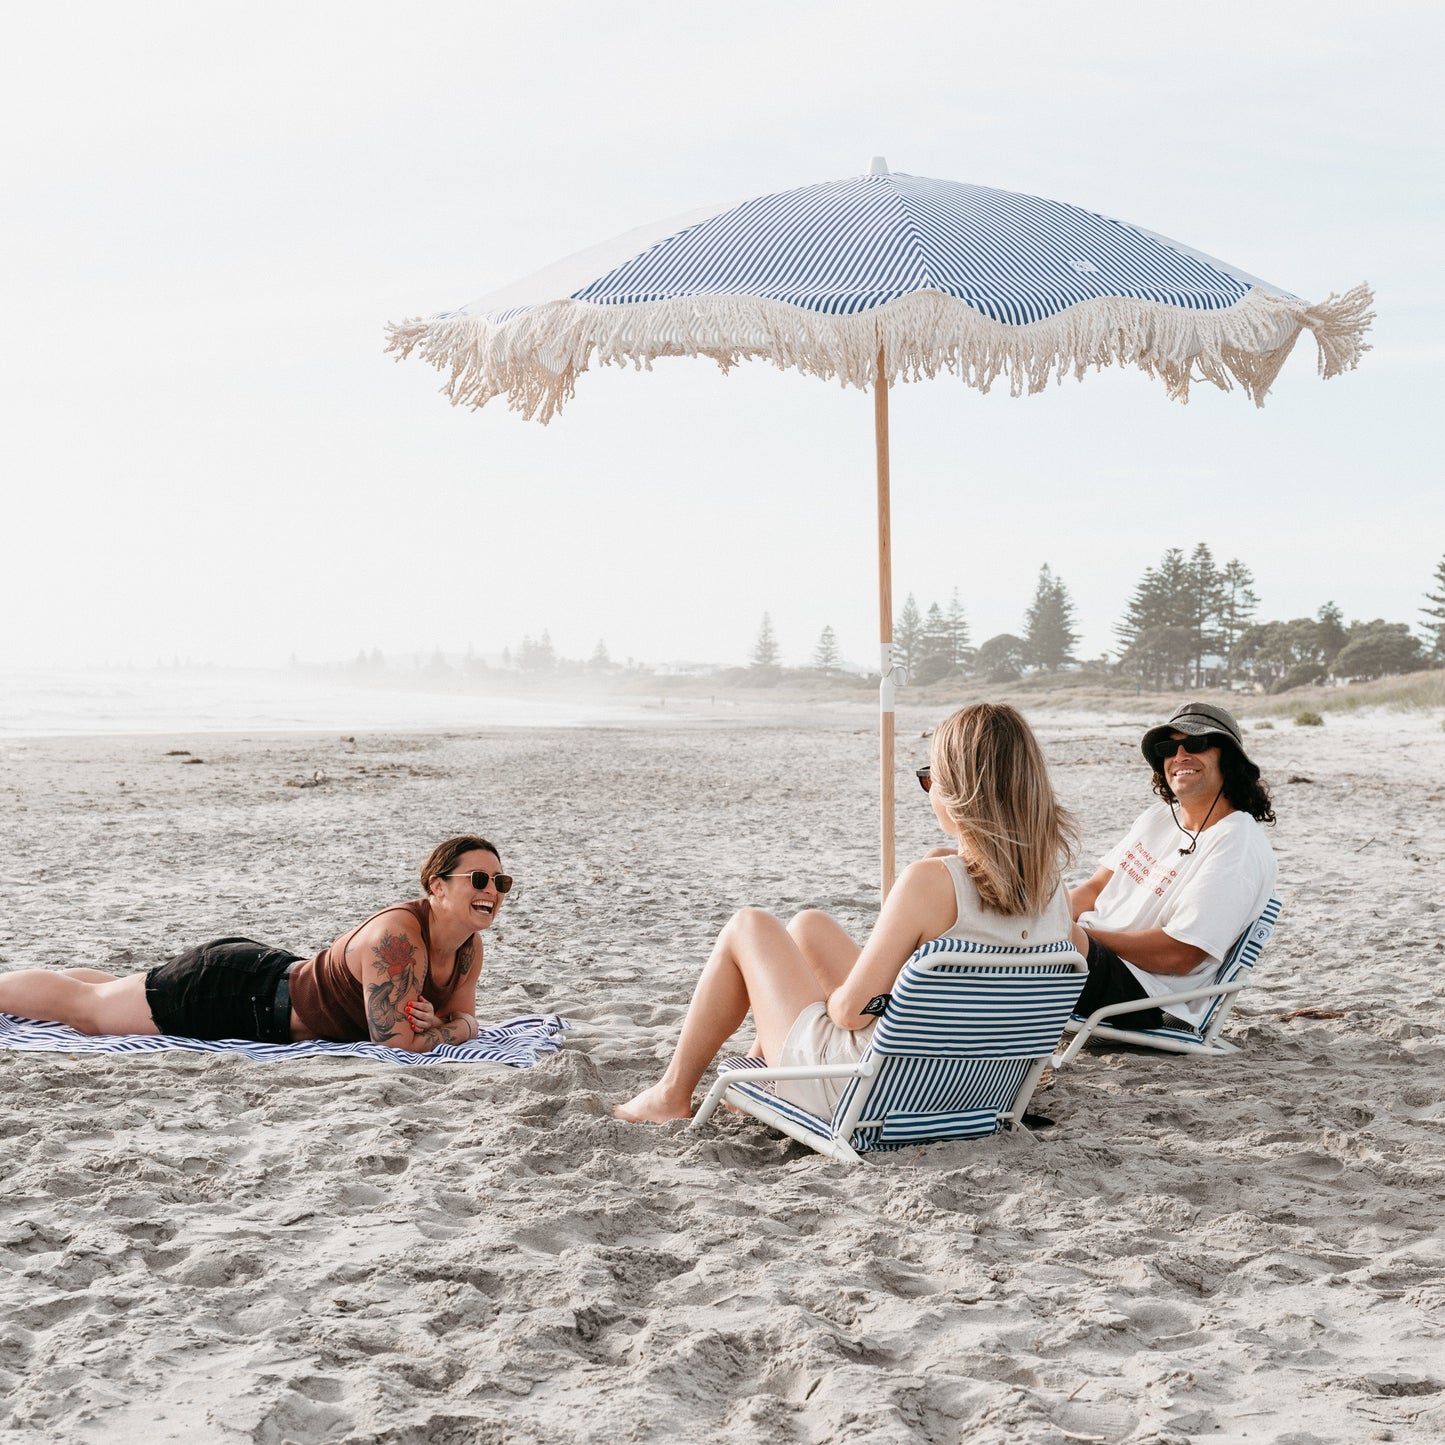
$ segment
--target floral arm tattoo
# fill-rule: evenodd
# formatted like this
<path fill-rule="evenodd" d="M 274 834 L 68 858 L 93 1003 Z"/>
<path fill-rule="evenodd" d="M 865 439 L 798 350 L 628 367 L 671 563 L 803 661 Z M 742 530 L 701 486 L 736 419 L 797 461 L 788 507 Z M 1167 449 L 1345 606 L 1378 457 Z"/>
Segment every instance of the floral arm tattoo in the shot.
<path fill-rule="evenodd" d="M 378 1042 L 387 1042 L 398 1032 L 409 1028 L 404 1010 L 405 1001 L 420 990 L 417 948 L 405 933 L 383 932 L 380 943 L 373 947 L 370 968 L 372 979 L 365 987 L 367 1020 L 372 1039 Z"/>
<path fill-rule="evenodd" d="M 468 1023 L 450 1020 L 420 1033 L 413 1033 L 405 1009 L 408 1000 L 418 996 L 425 977 L 426 965 L 416 946 L 406 934 L 386 932 L 372 950 L 371 979 L 365 986 L 366 1009 L 369 1033 L 373 1041 L 402 1047 L 415 1052 L 429 1052 L 440 1045 L 462 1042 L 471 1036 Z"/>

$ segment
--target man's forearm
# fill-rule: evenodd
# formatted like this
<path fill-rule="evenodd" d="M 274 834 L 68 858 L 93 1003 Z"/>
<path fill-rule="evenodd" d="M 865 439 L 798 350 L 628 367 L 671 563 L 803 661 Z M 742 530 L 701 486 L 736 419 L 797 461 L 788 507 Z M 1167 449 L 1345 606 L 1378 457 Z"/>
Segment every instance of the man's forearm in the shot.
<path fill-rule="evenodd" d="M 1090 928 L 1086 930 L 1087 934 L 1128 962 L 1148 972 L 1163 975 L 1181 975 L 1189 973 L 1207 956 L 1203 949 L 1180 942 L 1161 929 L 1131 931 Z"/>

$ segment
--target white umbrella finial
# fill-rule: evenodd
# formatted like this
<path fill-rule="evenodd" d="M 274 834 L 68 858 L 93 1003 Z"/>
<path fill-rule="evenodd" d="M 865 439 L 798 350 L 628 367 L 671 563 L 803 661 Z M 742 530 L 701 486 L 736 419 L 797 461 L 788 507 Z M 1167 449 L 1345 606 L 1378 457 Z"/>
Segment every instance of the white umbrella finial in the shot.
<path fill-rule="evenodd" d="M 891 174 L 885 158 L 881 156 L 875 156 L 871 158 L 868 174 L 873 175 L 887 175 Z"/>

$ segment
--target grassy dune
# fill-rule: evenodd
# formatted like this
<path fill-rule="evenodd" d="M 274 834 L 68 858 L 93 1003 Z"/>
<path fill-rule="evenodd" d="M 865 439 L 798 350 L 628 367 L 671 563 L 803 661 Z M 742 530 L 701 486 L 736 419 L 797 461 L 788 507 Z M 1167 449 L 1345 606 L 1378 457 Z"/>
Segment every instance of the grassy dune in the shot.
<path fill-rule="evenodd" d="M 1244 719 L 1288 718 L 1305 709 L 1327 715 L 1374 707 L 1398 712 L 1445 708 L 1445 669 L 1337 686 L 1298 687 L 1275 695 L 1218 689 L 1191 691 L 1139 689 L 1132 679 L 1088 669 L 1055 674 L 1035 675 L 1002 684 L 973 679 L 956 679 L 924 686 L 909 685 L 899 691 L 899 704 L 946 707 L 953 702 L 980 700 L 1006 701 L 1026 709 L 1050 708 L 1104 712 L 1170 705 L 1186 699 L 1217 702 Z M 876 685 L 857 679 L 828 680 L 802 670 L 785 673 L 774 688 L 727 688 L 727 694 L 764 702 L 770 697 L 780 701 L 867 699 L 876 694 Z M 693 695 L 724 691 L 699 679 L 667 679 L 667 690 Z"/>

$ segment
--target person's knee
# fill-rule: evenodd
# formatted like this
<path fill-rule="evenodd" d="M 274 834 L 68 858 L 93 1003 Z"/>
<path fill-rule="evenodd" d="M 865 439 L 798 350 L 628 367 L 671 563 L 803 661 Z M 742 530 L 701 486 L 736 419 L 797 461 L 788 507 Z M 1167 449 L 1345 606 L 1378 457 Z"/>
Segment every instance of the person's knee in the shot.
<path fill-rule="evenodd" d="M 807 909 L 799 912 L 791 919 L 787 927 L 789 934 L 799 941 L 816 933 L 823 927 L 832 924 L 830 916 L 826 912 L 816 909 Z"/>
<path fill-rule="evenodd" d="M 775 957 L 780 947 L 787 948 L 788 936 L 781 920 L 766 910 L 749 907 L 735 913 L 724 930 L 724 935 L 733 957 L 740 963 L 746 960 L 758 960 L 769 961 Z"/>
<path fill-rule="evenodd" d="M 738 910 L 732 917 L 729 926 L 739 932 L 755 932 L 778 927 L 780 923 L 772 914 L 762 908 L 748 907 Z"/>

